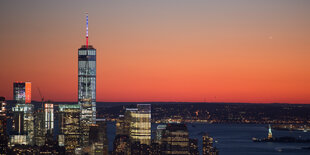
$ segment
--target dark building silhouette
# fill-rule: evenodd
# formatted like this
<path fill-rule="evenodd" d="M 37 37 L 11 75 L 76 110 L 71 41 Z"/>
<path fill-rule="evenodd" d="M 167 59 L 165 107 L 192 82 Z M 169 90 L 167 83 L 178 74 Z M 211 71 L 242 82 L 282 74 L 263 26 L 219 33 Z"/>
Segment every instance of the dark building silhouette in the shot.
<path fill-rule="evenodd" d="M 42 154 L 59 155 L 61 155 L 65 154 L 65 147 L 62 146 L 62 147 L 58 145 L 58 142 L 53 139 L 53 135 L 51 131 L 52 130 L 48 130 L 45 136 L 45 141 L 44 145 L 39 147 L 39 153 Z"/>
<path fill-rule="evenodd" d="M 188 130 L 186 124 L 180 124 L 172 123 L 167 125 L 165 130 L 163 130 L 161 141 L 162 149 L 162 153 L 168 155 L 176 154 L 183 155 L 188 155 L 189 153 L 189 135 Z"/>
<path fill-rule="evenodd" d="M 113 143 L 113 153 L 111 154 L 116 155 L 130 155 L 131 153 L 131 144 L 130 139 L 128 135 L 116 135 L 116 136 Z"/>
<path fill-rule="evenodd" d="M 104 119 L 97 119 L 96 122 L 96 124 L 92 124 L 90 127 L 89 142 L 90 150 L 90 154 L 97 155 L 103 155 L 108 154 L 108 146 L 107 131 L 107 127 L 106 123 Z"/>
<path fill-rule="evenodd" d="M 155 141 L 157 140 L 152 140 L 150 148 L 150 155 L 161 155 L 161 147 L 159 143 L 157 142 Z"/>
<path fill-rule="evenodd" d="M 34 132 L 35 130 L 34 135 L 34 139 L 35 145 L 39 146 L 43 146 L 45 143 L 45 138 L 46 134 L 45 130 L 44 117 L 43 109 L 41 108 L 40 108 L 35 112 L 34 119 L 34 127 L 35 125 Z"/>
<path fill-rule="evenodd" d="M 150 145 L 144 144 L 139 143 L 141 142 L 135 142 L 131 143 L 131 154 L 134 155 L 149 155 L 151 151 Z"/>
<path fill-rule="evenodd" d="M 7 154 L 8 144 L 7 125 L 7 121 L 6 110 L 6 104 L 5 99 L 4 97 L 0 97 L 0 155 L 2 155 Z"/>

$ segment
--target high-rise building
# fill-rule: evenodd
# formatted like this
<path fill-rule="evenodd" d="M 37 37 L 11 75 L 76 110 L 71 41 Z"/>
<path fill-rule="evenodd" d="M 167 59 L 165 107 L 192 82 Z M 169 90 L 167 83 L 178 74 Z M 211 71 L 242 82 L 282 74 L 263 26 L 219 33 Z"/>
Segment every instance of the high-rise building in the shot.
<path fill-rule="evenodd" d="M 45 144 L 46 138 L 46 133 L 53 134 L 54 122 L 54 113 L 53 104 L 51 103 L 45 103 L 43 107 L 40 108 L 39 107 L 37 111 L 36 109 L 34 122 L 35 126 L 35 135 L 34 133 L 35 144 L 38 146 L 42 146 Z"/>
<path fill-rule="evenodd" d="M 34 132 L 35 130 L 34 135 L 34 137 L 35 145 L 39 146 L 43 146 L 45 143 L 45 139 L 46 133 L 44 121 L 44 113 L 42 108 L 40 108 L 36 110 L 34 117 L 34 126 L 35 124 Z"/>
<path fill-rule="evenodd" d="M 13 99 L 14 99 L 16 103 L 20 104 L 24 104 L 27 103 L 25 104 L 31 103 L 31 82 L 20 82 L 18 81 L 13 83 Z"/>
<path fill-rule="evenodd" d="M 188 155 L 189 153 L 189 135 L 188 130 L 186 124 L 182 124 L 172 123 L 171 124 L 167 124 L 167 126 L 165 130 L 163 132 L 161 140 L 162 149 L 162 153 L 164 154 L 171 155 L 169 154 Z"/>
<path fill-rule="evenodd" d="M 203 155 L 218 155 L 219 153 L 219 151 L 214 147 L 213 146 L 213 138 L 209 136 L 207 135 L 209 134 L 205 134 L 204 136 L 203 134 L 203 150 L 202 148 Z"/>
<path fill-rule="evenodd" d="M 4 155 L 7 154 L 8 144 L 7 125 L 6 108 L 6 106 L 5 98 L 4 97 L 0 97 L 0 155 Z"/>
<path fill-rule="evenodd" d="M 103 155 L 108 154 L 108 147 L 107 130 L 107 126 L 105 120 L 106 119 L 97 119 L 96 122 L 96 124 L 92 124 L 90 127 L 90 136 L 89 140 L 90 148 L 90 154 L 95 155 Z"/>
<path fill-rule="evenodd" d="M 80 143 L 80 138 L 81 134 L 80 127 L 80 114 L 81 110 L 80 109 L 80 105 L 74 104 L 76 105 L 59 105 L 59 119 L 60 131 L 58 139 L 59 143 L 60 146 L 64 146 L 67 154 L 74 154 L 75 150 L 81 146 Z"/>
<path fill-rule="evenodd" d="M 51 103 L 45 103 L 44 106 L 44 120 L 45 130 L 51 133 L 53 133 L 54 125 L 54 105 Z"/>
<path fill-rule="evenodd" d="M 88 45 L 88 14 L 86 17 L 86 45 L 82 45 L 82 47 L 78 49 L 78 102 L 81 108 L 81 114 L 80 118 L 81 120 L 82 138 L 82 144 L 83 146 L 87 146 L 89 142 L 89 125 L 94 124 L 95 124 L 96 116 L 96 49 L 92 47 L 94 46 Z"/>
<path fill-rule="evenodd" d="M 54 140 L 53 135 L 52 133 L 48 132 L 47 133 L 45 137 L 45 144 L 42 146 L 40 146 L 39 154 L 46 154 L 57 155 L 61 155 L 65 154 L 65 150 L 64 146 L 59 146 L 57 142 L 57 141 Z"/>
<path fill-rule="evenodd" d="M 151 105 L 149 104 L 139 104 L 138 103 L 137 108 L 127 108 L 125 114 L 125 127 L 128 126 L 129 128 L 127 135 L 129 135 L 130 138 L 132 143 L 138 142 L 141 144 L 143 144 L 150 145 L 151 141 Z"/>
<path fill-rule="evenodd" d="M 125 134 L 129 133 L 129 125 L 127 128 L 125 123 L 125 119 L 124 115 L 119 115 L 119 116 L 116 121 L 116 135 L 127 135 Z"/>
<path fill-rule="evenodd" d="M 14 146 L 15 144 L 32 145 L 34 144 L 34 106 L 31 104 L 16 104 L 16 106 L 12 108 L 13 116 L 13 133 L 10 137 L 10 146 Z"/>

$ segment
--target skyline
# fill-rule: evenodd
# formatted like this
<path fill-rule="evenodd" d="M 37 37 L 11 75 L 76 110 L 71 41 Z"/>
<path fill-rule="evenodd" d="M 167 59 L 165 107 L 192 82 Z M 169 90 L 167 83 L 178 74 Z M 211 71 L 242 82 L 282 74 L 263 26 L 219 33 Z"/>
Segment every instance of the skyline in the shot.
<path fill-rule="evenodd" d="M 79 1 L 75 3 L 65 2 L 22 2 L 17 4 L 13 2 L 1 2 L 0 16 L 2 20 L 0 32 L 4 34 L 0 38 L 2 60 L 0 64 L 2 68 L 1 87 L 0 94 L 8 100 L 12 99 L 13 81 L 32 81 L 32 100 L 41 100 L 37 87 L 41 90 L 43 97 L 55 101 L 77 101 L 77 78 L 78 70 L 77 51 L 81 44 L 85 44 L 85 19 L 84 12 L 89 12 L 89 43 L 97 48 L 97 102 L 140 101 L 212 102 L 287 103 L 310 103 L 310 76 L 308 59 L 310 55 L 310 41 L 308 37 L 310 33 L 310 21 L 307 17 L 310 13 L 308 1 L 294 1 L 248 2 L 239 0 L 234 2 L 195 1 L 196 3 L 184 1 L 147 1 L 121 1 L 117 2 L 107 1 L 94 3 Z"/>

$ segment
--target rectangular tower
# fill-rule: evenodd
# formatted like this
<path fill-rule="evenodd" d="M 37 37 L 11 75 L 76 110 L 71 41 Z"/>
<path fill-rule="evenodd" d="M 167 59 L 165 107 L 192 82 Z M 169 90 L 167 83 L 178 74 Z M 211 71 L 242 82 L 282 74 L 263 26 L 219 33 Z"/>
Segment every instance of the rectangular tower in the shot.
<path fill-rule="evenodd" d="M 80 135 L 81 137 L 80 130 L 80 106 L 76 104 L 74 105 L 59 105 L 59 121 L 60 129 L 59 140 L 61 144 L 59 145 L 64 145 L 65 149 L 66 149 L 66 153 L 71 154 L 75 153 L 75 149 L 80 147 Z"/>
<path fill-rule="evenodd" d="M 10 145 L 18 144 L 33 145 L 34 133 L 34 105 L 30 104 L 18 104 L 14 107 L 12 107 L 13 117 L 13 130 L 14 134 L 10 136 Z"/>
<path fill-rule="evenodd" d="M 54 107 L 53 103 L 45 103 L 44 106 L 44 122 L 46 131 L 50 132 L 51 134 L 53 133 L 54 125 Z"/>
<path fill-rule="evenodd" d="M 78 102 L 81 108 L 81 114 L 80 118 L 81 120 L 82 140 L 82 144 L 83 146 L 87 146 L 89 142 L 89 126 L 96 123 L 96 49 L 92 47 L 94 46 L 88 45 L 88 14 L 86 17 L 86 45 L 82 45 L 82 46 L 78 51 Z"/>
<path fill-rule="evenodd" d="M 6 105 L 5 99 L 4 97 L 0 97 L 0 153 L 1 155 L 3 154 L 7 154 L 8 144 L 7 126 Z"/>
<path fill-rule="evenodd" d="M 13 83 L 13 97 L 16 102 L 16 103 L 20 104 L 24 104 L 27 103 L 25 104 L 31 103 L 31 82 L 20 82 L 18 81 Z"/>
<path fill-rule="evenodd" d="M 125 118 L 125 128 L 129 128 L 128 130 L 127 136 L 128 134 L 132 142 L 138 142 L 141 144 L 143 144 L 150 145 L 151 141 L 151 105 L 149 104 L 139 104 L 138 103 L 137 108 L 128 108 L 126 109 Z"/>
<path fill-rule="evenodd" d="M 173 123 L 171 124 L 167 124 L 166 128 L 167 129 L 163 130 L 161 141 L 162 149 L 162 153 L 166 155 L 175 154 L 182 155 L 188 155 L 189 153 L 189 135 L 188 130 L 186 124 L 177 124 Z"/>

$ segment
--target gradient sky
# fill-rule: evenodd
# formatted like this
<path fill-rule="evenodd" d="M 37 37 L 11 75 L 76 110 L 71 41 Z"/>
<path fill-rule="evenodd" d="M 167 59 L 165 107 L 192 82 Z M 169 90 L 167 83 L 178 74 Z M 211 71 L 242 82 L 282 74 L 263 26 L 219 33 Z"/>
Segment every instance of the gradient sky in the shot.
<path fill-rule="evenodd" d="M 89 41 L 97 50 L 97 101 L 152 101 L 237 102 L 266 103 L 278 102 L 293 103 L 310 103 L 310 0 L 236 0 L 218 1 L 196 0 L 155 0 L 151 1 L 139 0 L 99 0 L 95 1 L 75 0 L 70 1 L 56 0 L 51 1 L 33 0 L 22 1 L 10 0 L 0 1 L 0 39 L 1 67 L 0 96 L 5 96 L 8 100 L 12 99 L 12 87 L 14 81 L 32 81 L 33 100 L 40 100 L 37 86 L 45 97 L 54 101 L 77 101 L 77 51 L 80 46 L 85 43 L 85 12 L 89 13 Z"/>

